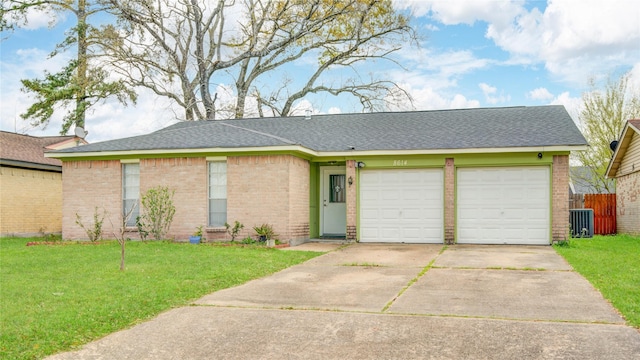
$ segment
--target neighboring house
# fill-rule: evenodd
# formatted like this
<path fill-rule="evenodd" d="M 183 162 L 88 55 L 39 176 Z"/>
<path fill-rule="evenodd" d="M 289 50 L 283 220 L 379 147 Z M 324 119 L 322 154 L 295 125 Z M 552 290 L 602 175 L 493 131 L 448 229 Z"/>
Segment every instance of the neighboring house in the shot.
<path fill-rule="evenodd" d="M 86 143 L 82 140 L 73 136 L 36 137 L 32 136 L 0 131 L 0 236 L 31 236 L 46 233 L 60 233 L 62 229 L 62 162 L 57 159 L 44 157 L 45 150 L 55 150 L 76 146 L 79 142 Z"/>
<path fill-rule="evenodd" d="M 147 189 L 161 185 L 174 188 L 176 212 L 169 236 L 185 241 L 198 225 L 205 225 L 208 239 L 225 238 L 224 223 L 238 221 L 245 225 L 243 236 L 250 235 L 253 226 L 265 223 L 273 225 L 281 240 L 296 243 L 319 237 L 342 237 L 363 242 L 532 244 L 545 244 L 566 238 L 568 229 L 569 151 L 586 149 L 586 141 L 562 105 L 432 111 L 324 115 L 298 117 L 182 122 L 147 135 L 109 141 L 54 152 L 47 155 L 63 160 L 64 221 L 63 236 L 68 239 L 86 238 L 85 232 L 74 223 L 74 213 L 90 216 L 97 205 L 111 214 L 122 214 L 124 208 L 136 203 Z"/>
<path fill-rule="evenodd" d="M 584 166 L 572 166 L 570 169 L 570 194 L 611 194 L 615 193 L 615 180 L 611 179 L 604 179 L 606 182 L 606 188 L 601 181 L 598 185 L 594 185 L 596 176 L 591 168 Z"/>
<path fill-rule="evenodd" d="M 640 120 L 629 120 L 624 127 L 613 155 L 606 172 L 607 178 L 616 178 L 616 197 L 617 219 L 617 233 L 640 234 Z"/>

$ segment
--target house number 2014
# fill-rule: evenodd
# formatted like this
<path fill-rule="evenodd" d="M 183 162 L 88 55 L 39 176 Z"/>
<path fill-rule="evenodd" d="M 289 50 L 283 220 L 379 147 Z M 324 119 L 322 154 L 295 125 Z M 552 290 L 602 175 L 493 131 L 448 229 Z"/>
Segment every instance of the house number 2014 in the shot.
<path fill-rule="evenodd" d="M 393 166 L 404 166 L 408 165 L 408 160 L 393 160 Z"/>

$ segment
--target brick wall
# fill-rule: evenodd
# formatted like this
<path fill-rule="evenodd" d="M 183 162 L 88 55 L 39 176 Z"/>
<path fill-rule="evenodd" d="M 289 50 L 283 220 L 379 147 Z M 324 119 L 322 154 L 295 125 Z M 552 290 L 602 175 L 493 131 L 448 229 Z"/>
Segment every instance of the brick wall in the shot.
<path fill-rule="evenodd" d="M 307 239 L 309 235 L 309 161 L 287 155 L 272 156 L 256 156 L 228 157 L 227 162 L 227 219 L 231 225 L 237 220 L 246 225 L 239 238 L 254 235 L 253 226 L 265 223 L 272 224 L 280 239 L 286 241 L 292 239 Z M 198 225 L 208 225 L 208 171 L 206 158 L 192 158 L 140 159 L 140 188 L 141 194 L 156 186 L 166 186 L 175 190 L 174 201 L 176 212 L 167 237 L 185 241 Z M 63 167 L 64 177 L 63 191 L 65 199 L 63 206 L 64 218 L 62 228 L 64 239 L 87 239 L 86 233 L 75 223 L 75 214 L 79 213 L 89 224 L 94 212 L 94 208 L 105 209 L 115 225 L 119 225 L 122 200 L 122 177 L 120 160 L 107 161 L 81 161 L 65 162 Z M 205 237 L 211 240 L 229 238 L 223 228 L 213 229 L 209 228 Z M 112 238 L 113 228 L 105 217 L 105 237 Z M 127 232 L 128 237 L 137 238 L 137 232 Z"/>
<path fill-rule="evenodd" d="M 357 238 L 357 191 L 358 193 L 356 177 L 356 160 L 347 160 L 346 165 L 346 177 L 347 181 L 346 186 L 347 186 L 346 201 L 346 240 L 353 241 L 359 240 Z M 353 184 L 349 186 L 348 180 L 349 178 L 353 179 Z"/>
<path fill-rule="evenodd" d="M 445 232 L 444 237 L 445 244 L 453 244 L 455 241 L 455 175 L 454 158 L 445 158 L 444 181 L 444 222 L 445 220 L 444 229 Z"/>
<path fill-rule="evenodd" d="M 559 241 L 566 240 L 569 235 L 569 155 L 553 155 L 552 175 L 552 237 L 553 241 Z"/>
<path fill-rule="evenodd" d="M 176 211 L 167 237 L 185 241 L 195 231 L 197 226 L 206 227 L 208 220 L 208 172 L 206 158 L 174 158 L 140 159 L 140 196 L 150 189 L 159 186 L 165 186 L 175 190 L 173 201 Z"/>
<path fill-rule="evenodd" d="M 617 231 L 622 234 L 631 234 L 640 235 L 640 170 L 626 175 L 618 177 L 616 181 Z"/>
<path fill-rule="evenodd" d="M 296 157 L 288 156 L 289 164 L 289 234 L 286 240 L 296 240 L 309 239 L 309 208 L 310 204 L 309 200 L 310 182 L 310 165 L 308 161 Z"/>
<path fill-rule="evenodd" d="M 99 161 L 77 161 L 63 162 L 63 182 L 62 189 L 64 201 L 62 207 L 63 216 L 62 223 L 62 233 L 64 239 L 88 239 L 84 230 L 76 224 L 76 213 L 81 216 L 84 226 L 90 226 L 93 222 L 93 215 L 97 206 L 99 213 L 107 212 L 103 225 L 104 237 L 113 239 L 113 230 L 118 231 L 111 226 L 110 218 L 116 228 L 120 221 L 122 201 L 121 164 L 118 160 Z"/>
<path fill-rule="evenodd" d="M 62 229 L 62 174 L 58 172 L 41 171 L 37 170 L 4 167 L 0 167 L 0 235 L 5 236 L 11 235 L 22 236 L 32 236 L 44 233 L 60 233 Z"/>
<path fill-rule="evenodd" d="M 309 235 L 309 161 L 288 155 L 271 155 L 269 156 L 243 156 L 227 158 L 228 184 L 228 221 L 231 225 L 236 220 L 244 224 L 246 229 L 239 236 L 243 237 L 256 235 L 252 227 L 267 223 L 272 224 L 280 240 L 285 241 L 293 239 L 307 239 Z"/>

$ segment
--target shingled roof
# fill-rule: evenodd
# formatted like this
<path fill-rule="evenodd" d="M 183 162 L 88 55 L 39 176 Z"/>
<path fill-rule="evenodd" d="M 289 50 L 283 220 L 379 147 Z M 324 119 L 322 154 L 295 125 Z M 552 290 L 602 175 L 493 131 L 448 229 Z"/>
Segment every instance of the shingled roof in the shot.
<path fill-rule="evenodd" d="M 539 106 L 533 107 L 483 108 L 455 110 L 319 115 L 309 117 L 288 117 L 182 122 L 146 135 L 103 142 L 57 151 L 57 153 L 143 152 L 149 150 L 222 149 L 258 148 L 263 147 L 299 146 L 318 152 L 418 150 L 437 150 L 567 146 L 586 146 L 586 141 L 563 106 Z"/>
<path fill-rule="evenodd" d="M 47 149 L 53 149 L 58 144 L 74 140 L 75 136 L 56 136 L 38 137 L 2 131 L 0 131 L 0 164 L 30 168 L 38 168 L 52 170 L 61 169 L 62 162 L 57 159 L 44 157 L 44 154 Z"/>

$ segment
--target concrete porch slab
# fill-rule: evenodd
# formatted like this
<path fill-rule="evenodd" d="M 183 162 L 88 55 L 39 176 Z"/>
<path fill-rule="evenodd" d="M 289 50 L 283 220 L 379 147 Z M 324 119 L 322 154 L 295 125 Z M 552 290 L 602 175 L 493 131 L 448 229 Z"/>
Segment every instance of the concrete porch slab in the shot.
<path fill-rule="evenodd" d="M 290 251 L 304 251 L 325 252 L 329 252 L 337 249 L 346 245 L 338 243 L 308 242 L 303 244 L 282 248 L 279 250 Z"/>

